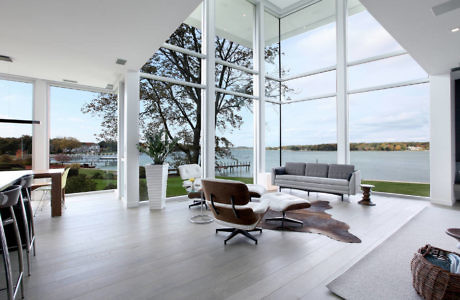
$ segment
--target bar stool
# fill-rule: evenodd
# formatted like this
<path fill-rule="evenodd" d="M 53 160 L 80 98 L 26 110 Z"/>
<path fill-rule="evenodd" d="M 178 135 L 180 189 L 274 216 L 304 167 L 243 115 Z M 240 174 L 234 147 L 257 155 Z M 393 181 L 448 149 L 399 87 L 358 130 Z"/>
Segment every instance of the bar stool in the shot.
<path fill-rule="evenodd" d="M 0 209 L 4 211 L 9 211 L 9 216 L 4 216 L 0 215 L 0 239 L 5 271 L 7 286 L 7 290 L 8 300 L 13 300 L 16 298 L 19 286 L 21 293 L 21 298 L 24 298 L 23 283 L 23 256 L 21 239 L 17 222 L 13 208 L 13 206 L 17 204 L 20 197 L 22 186 L 13 185 L 0 192 Z M 4 227 L 9 225 L 13 225 L 17 245 L 18 253 L 19 271 L 18 278 L 14 283 L 7 238 L 5 234 Z"/>
<path fill-rule="evenodd" d="M 14 207 L 15 216 L 18 221 L 18 225 L 20 232 L 23 247 L 26 251 L 26 255 L 28 271 L 28 277 L 31 274 L 30 269 L 30 253 L 33 247 L 35 257 L 35 237 L 33 219 L 33 214 L 31 204 L 30 194 L 29 190 L 32 184 L 33 179 L 33 175 L 26 175 L 17 180 L 13 185 L 17 185 L 22 186 L 20 196 L 18 202 Z"/>

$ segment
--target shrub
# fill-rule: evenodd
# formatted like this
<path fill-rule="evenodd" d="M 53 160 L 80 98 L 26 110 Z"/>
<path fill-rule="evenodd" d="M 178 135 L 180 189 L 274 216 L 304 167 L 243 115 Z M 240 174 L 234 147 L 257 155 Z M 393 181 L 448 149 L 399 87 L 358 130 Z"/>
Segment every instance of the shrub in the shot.
<path fill-rule="evenodd" d="M 104 190 L 115 189 L 117 188 L 117 185 L 113 183 L 111 183 L 107 184 L 104 188 Z"/>
<path fill-rule="evenodd" d="M 99 171 L 97 171 L 90 177 L 93 179 L 103 179 L 103 173 Z"/>
<path fill-rule="evenodd" d="M 70 167 L 69 174 L 68 172 L 68 177 L 78 176 L 79 175 L 79 171 L 80 167 L 79 164 L 72 164 Z"/>
<path fill-rule="evenodd" d="M 145 167 L 141 166 L 139 168 L 139 178 L 146 178 L 146 174 Z"/>
<path fill-rule="evenodd" d="M 139 197 L 140 201 L 143 201 L 148 200 L 148 192 L 147 185 L 145 180 L 140 180 L 139 183 Z"/>
<path fill-rule="evenodd" d="M 75 176 L 73 176 L 68 178 L 67 183 L 65 189 L 66 193 L 72 193 L 85 192 L 92 191 L 96 190 L 96 182 L 91 179 L 84 174 L 79 174 Z"/>
<path fill-rule="evenodd" d="M 116 177 L 114 173 L 109 171 L 105 173 L 104 179 L 112 180 L 116 179 Z"/>

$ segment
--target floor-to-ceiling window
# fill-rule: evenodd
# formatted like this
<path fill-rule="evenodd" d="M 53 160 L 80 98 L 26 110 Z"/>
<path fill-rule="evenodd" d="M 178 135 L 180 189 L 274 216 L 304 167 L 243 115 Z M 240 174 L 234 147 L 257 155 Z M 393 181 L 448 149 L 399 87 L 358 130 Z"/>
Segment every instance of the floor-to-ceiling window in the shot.
<path fill-rule="evenodd" d="M 215 102 L 216 140 L 216 176 L 253 178 L 254 136 L 253 108 L 254 104 L 253 93 L 254 55 L 253 50 L 255 17 L 255 8 L 253 4 L 245 0 L 216 0 L 215 27 L 216 31 L 215 44 L 216 67 L 215 72 L 216 76 L 215 80 L 216 92 Z"/>
<path fill-rule="evenodd" d="M 335 0 L 323 0 L 306 7 L 285 17 L 280 20 L 282 97 L 281 117 L 282 153 L 282 163 L 294 161 L 327 163 L 336 162 L 337 135 L 336 130 L 336 74 L 335 70 L 336 58 L 336 33 Z"/>
<path fill-rule="evenodd" d="M 32 165 L 32 124 L 7 123 L 5 122 L 0 123 L 0 171 L 9 170 L 31 169 Z M 29 83 L 5 80 L 0 80 L 0 119 L 7 119 L 13 122 L 20 120 L 32 120 L 33 85 Z"/>
<path fill-rule="evenodd" d="M 72 193 L 117 189 L 117 95 L 100 93 L 50 86 L 50 168 L 71 167 L 65 189 L 66 193 Z"/>
<path fill-rule="evenodd" d="M 146 63 L 141 70 L 140 95 L 140 143 L 144 143 L 146 135 L 150 134 L 161 133 L 167 136 L 169 140 L 176 139 L 177 143 L 175 149 L 166 159 L 170 169 L 167 187 L 167 197 L 181 195 L 186 193 L 181 180 L 177 173 L 178 166 L 185 164 L 201 164 L 201 106 L 203 85 L 201 72 L 203 55 L 202 54 L 202 3 L 192 13 L 171 35 L 162 46 Z M 145 154 L 141 153 L 139 158 L 140 168 L 140 201 L 148 200 L 144 166 L 154 162 Z"/>
<path fill-rule="evenodd" d="M 363 179 L 375 185 L 375 190 L 379 191 L 429 196 L 429 186 L 429 88 L 427 75 L 423 70 L 366 10 L 358 1 L 350 1 L 349 6 L 347 51 L 348 59 L 349 125 L 351 155 L 351 163 L 361 170 Z"/>

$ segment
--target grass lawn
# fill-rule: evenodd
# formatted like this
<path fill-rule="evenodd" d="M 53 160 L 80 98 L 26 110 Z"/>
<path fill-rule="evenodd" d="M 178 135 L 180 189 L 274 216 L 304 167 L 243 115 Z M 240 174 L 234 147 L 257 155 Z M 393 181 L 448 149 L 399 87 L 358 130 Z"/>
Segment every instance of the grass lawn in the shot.
<path fill-rule="evenodd" d="M 385 181 L 375 181 L 363 180 L 362 183 L 375 185 L 374 191 L 401 194 L 420 196 L 428 197 L 430 192 L 430 184 L 416 183 L 393 182 Z M 182 186 L 182 179 L 178 176 L 169 176 L 167 184 L 167 197 L 186 195 L 187 193 Z M 112 184 L 116 185 L 117 181 L 115 171 L 109 171 L 115 174 L 114 179 L 90 179 L 92 180 L 96 182 L 96 190 L 104 190 L 108 184 Z M 140 178 L 140 201 L 148 199 L 146 182 L 146 178 Z M 104 171 L 95 169 L 79 169 L 79 173 L 87 175 L 87 177 L 92 178 L 93 175 L 98 172 L 104 174 L 108 171 Z M 237 177 L 218 177 L 217 178 L 241 181 L 245 183 L 253 183 L 253 178 Z"/>
<path fill-rule="evenodd" d="M 374 185 L 373 191 L 401 194 L 420 196 L 429 197 L 430 193 L 430 184 L 416 183 L 395 182 L 381 181 L 374 181 L 362 180 L 362 184 L 370 184 Z"/>

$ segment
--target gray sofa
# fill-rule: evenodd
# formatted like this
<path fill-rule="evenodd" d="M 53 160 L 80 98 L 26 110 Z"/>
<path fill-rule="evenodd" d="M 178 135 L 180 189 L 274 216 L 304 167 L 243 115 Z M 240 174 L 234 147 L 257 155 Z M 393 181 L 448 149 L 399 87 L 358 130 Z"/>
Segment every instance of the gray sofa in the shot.
<path fill-rule="evenodd" d="M 272 184 L 284 188 L 290 188 L 308 191 L 321 192 L 339 195 L 343 198 L 343 194 L 351 195 L 355 195 L 360 188 L 361 180 L 361 175 L 359 170 L 355 170 L 354 165 L 329 164 L 313 163 L 299 163 L 289 162 L 283 167 L 273 168 L 271 178 Z"/>

